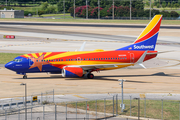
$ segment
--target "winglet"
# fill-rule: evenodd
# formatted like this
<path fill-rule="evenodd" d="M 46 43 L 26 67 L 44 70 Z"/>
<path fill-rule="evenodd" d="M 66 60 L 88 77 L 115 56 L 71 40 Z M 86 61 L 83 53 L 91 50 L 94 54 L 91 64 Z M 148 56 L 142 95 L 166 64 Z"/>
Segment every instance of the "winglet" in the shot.
<path fill-rule="evenodd" d="M 137 64 L 138 64 L 142 67 L 146 69 L 146 67 L 142 64 L 146 55 L 148 51 L 145 51 L 143 54 L 136 63 Z"/>
<path fill-rule="evenodd" d="M 78 51 L 84 51 L 84 49 L 86 42 L 84 42 L 81 47 Z"/>

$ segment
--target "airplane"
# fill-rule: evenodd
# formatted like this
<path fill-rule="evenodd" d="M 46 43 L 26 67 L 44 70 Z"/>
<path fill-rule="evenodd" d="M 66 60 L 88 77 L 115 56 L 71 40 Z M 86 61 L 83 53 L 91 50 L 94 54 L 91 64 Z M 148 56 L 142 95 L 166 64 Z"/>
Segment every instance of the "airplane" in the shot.
<path fill-rule="evenodd" d="M 162 15 L 155 15 L 153 18 L 139 36 L 135 41 L 135 42 L 127 46 L 114 50 L 109 51 L 105 51 L 101 49 L 99 49 L 92 51 L 84 51 L 85 42 L 83 44 L 79 50 L 80 51 L 62 52 L 46 52 L 26 54 L 17 57 L 12 61 L 11 61 L 6 64 L 5 63 L 5 68 L 14 71 L 18 74 L 22 74 L 24 79 L 27 79 L 27 73 L 38 73 L 45 72 L 53 74 L 62 74 L 62 77 L 69 78 L 67 77 L 73 78 L 80 77 L 78 78 L 85 77 L 83 78 L 93 79 L 94 77 L 95 76 L 91 73 L 95 71 L 100 71 L 116 69 L 132 66 L 139 64 L 141 67 L 146 68 L 142 63 L 148 60 L 156 57 L 159 51 L 155 51 L 155 48 L 158 36 L 160 26 L 162 18 Z"/>

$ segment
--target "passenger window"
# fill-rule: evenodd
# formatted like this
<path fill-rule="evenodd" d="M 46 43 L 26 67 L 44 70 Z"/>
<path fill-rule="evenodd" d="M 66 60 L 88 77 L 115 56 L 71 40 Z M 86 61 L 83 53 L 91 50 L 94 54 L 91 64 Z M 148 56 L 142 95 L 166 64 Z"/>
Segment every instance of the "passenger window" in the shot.
<path fill-rule="evenodd" d="M 98 60 L 98 58 L 95 59 Z"/>
<path fill-rule="evenodd" d="M 63 61 L 63 59 L 60 60 Z"/>
<path fill-rule="evenodd" d="M 35 61 L 38 62 L 38 60 Z"/>
<path fill-rule="evenodd" d="M 124 57 L 123 58 L 124 60 Z"/>
<path fill-rule="evenodd" d="M 103 60 L 103 58 L 100 59 Z"/>
<path fill-rule="evenodd" d="M 68 61 L 68 59 L 65 60 Z"/>
<path fill-rule="evenodd" d="M 72 62 L 72 59 L 71 60 Z"/>
<path fill-rule="evenodd" d="M 127 59 L 126 56 L 125 59 Z"/>

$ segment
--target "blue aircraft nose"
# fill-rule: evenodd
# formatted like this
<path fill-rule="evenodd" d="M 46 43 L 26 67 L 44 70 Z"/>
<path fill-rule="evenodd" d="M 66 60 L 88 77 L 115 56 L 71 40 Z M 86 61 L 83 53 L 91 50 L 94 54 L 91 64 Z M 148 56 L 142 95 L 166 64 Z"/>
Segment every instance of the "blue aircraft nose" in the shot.
<path fill-rule="evenodd" d="M 13 65 L 13 61 L 10 62 L 6 64 L 5 63 L 5 68 L 12 70 L 13 70 L 14 66 Z"/>

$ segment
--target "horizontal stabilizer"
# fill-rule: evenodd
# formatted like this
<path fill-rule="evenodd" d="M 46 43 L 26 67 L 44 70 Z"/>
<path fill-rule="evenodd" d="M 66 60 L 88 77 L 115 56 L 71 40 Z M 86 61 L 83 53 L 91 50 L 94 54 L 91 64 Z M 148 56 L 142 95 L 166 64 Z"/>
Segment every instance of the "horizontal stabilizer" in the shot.
<path fill-rule="evenodd" d="M 143 54 L 136 63 L 137 64 L 138 64 L 142 67 L 146 69 L 146 67 L 142 64 L 145 58 L 148 51 L 145 51 Z"/>
<path fill-rule="evenodd" d="M 139 65 L 145 69 L 147 68 L 141 63 L 138 63 Z"/>
<path fill-rule="evenodd" d="M 141 56 L 137 62 L 138 64 L 143 62 L 145 57 L 147 53 L 147 51 L 145 51 L 142 56 Z"/>

